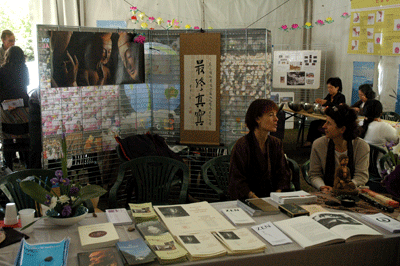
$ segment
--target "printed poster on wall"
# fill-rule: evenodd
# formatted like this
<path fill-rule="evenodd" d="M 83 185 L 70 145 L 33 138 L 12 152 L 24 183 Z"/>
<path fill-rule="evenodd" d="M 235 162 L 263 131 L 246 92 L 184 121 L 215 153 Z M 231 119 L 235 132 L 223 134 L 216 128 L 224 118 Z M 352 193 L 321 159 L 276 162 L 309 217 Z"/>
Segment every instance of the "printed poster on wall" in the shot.
<path fill-rule="evenodd" d="M 388 0 L 382 1 L 372 0 L 352 1 L 352 11 L 351 15 L 349 37 L 348 50 L 348 54 L 384 55 L 389 56 L 395 56 L 400 55 L 400 5 L 400 0 Z"/>
<path fill-rule="evenodd" d="M 375 64 L 374 62 L 359 62 L 355 61 L 354 63 L 353 61 L 353 77 L 352 92 L 351 105 L 358 101 L 359 100 L 358 91 L 359 86 L 363 84 L 369 84 L 373 87 L 374 70 Z M 376 92 L 378 91 L 374 88 L 372 89 Z"/>
<path fill-rule="evenodd" d="M 399 114 L 400 114 L 400 64 L 399 66 L 398 78 L 398 82 L 397 87 L 398 85 L 397 92 L 397 96 L 396 94 L 397 98 L 395 108 L 395 112 Z"/>
<path fill-rule="evenodd" d="M 318 89 L 320 85 L 321 56 L 321 50 L 300 50 L 298 51 L 274 51 L 273 74 L 273 88 L 288 88 L 311 89 Z"/>

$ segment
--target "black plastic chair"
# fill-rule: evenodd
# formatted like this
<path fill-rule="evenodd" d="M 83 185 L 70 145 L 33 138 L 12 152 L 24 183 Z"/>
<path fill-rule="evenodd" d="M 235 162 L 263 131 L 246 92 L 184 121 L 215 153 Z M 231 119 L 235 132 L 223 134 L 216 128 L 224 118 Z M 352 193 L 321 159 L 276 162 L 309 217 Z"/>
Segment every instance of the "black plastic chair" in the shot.
<path fill-rule="evenodd" d="M 155 205 L 164 204 L 169 204 L 169 201 L 172 188 L 175 184 L 180 184 L 180 189 L 178 203 L 186 203 L 189 181 L 189 169 L 187 165 L 182 162 L 171 158 L 158 156 L 147 156 L 130 160 L 121 164 L 119 168 L 117 180 L 112 187 L 109 194 L 109 208 L 116 208 L 119 202 L 122 198 L 119 190 L 124 180 L 126 197 L 124 207 L 128 207 L 128 203 L 134 202 L 139 203 L 151 202 Z M 135 195 L 135 201 L 131 200 L 133 195 Z M 128 171 L 132 175 L 127 175 Z M 176 182 L 177 179 L 181 182 Z"/>
<path fill-rule="evenodd" d="M 400 122 L 400 115 L 395 112 L 383 112 L 381 116 L 382 119 L 391 121 Z"/>

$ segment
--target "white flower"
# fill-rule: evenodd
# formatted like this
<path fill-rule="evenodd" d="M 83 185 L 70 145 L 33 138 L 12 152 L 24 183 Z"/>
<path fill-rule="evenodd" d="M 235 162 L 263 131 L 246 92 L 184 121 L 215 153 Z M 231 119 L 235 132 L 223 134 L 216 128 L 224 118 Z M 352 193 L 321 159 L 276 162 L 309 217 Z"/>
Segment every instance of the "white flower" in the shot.
<path fill-rule="evenodd" d="M 50 209 L 54 209 L 57 203 L 57 198 L 53 196 L 51 199 L 51 202 L 49 206 Z"/>
<path fill-rule="evenodd" d="M 69 202 L 70 198 L 68 196 L 64 195 L 63 195 L 59 197 L 58 202 L 60 202 L 62 204 Z"/>
<path fill-rule="evenodd" d="M 71 196 L 71 201 L 74 202 L 75 202 L 77 198 L 75 196 Z"/>

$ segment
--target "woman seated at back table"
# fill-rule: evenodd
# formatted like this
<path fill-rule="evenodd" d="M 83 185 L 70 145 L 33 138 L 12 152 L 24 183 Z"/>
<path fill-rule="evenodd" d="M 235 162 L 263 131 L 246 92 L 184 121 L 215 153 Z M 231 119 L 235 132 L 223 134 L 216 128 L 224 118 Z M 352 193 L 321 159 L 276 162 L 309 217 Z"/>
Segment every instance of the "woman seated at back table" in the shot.
<path fill-rule="evenodd" d="M 342 93 L 342 82 L 340 78 L 336 77 L 332 77 L 327 80 L 328 95 L 323 99 L 318 98 L 315 102 L 325 107 L 329 107 L 338 106 L 345 103 L 345 97 Z M 316 139 L 322 136 L 322 127 L 325 122 L 324 120 L 313 120 L 310 124 L 306 142 L 304 145 L 306 147 L 310 146 Z"/>
<path fill-rule="evenodd" d="M 328 107 L 325 112 L 327 118 L 323 127 L 325 130 L 325 136 L 321 137 L 314 141 L 311 152 L 310 161 L 310 167 L 309 174 L 312 185 L 317 189 L 321 191 L 331 191 L 333 186 L 335 170 L 339 165 L 339 157 L 342 155 L 347 155 L 349 159 L 348 166 L 350 170 L 351 180 L 356 187 L 365 185 L 368 180 L 369 154 L 369 145 L 362 139 L 358 137 L 359 132 L 359 128 L 357 124 L 357 116 L 354 110 L 347 105 L 343 104 L 336 107 Z"/>
<path fill-rule="evenodd" d="M 278 107 L 273 101 L 264 99 L 259 99 L 252 102 L 249 107 L 246 114 L 245 122 L 250 131 L 246 136 L 244 136 L 237 141 L 232 150 L 230 165 L 228 191 L 231 199 L 242 199 L 262 197 L 268 197 L 271 192 L 278 192 L 290 189 L 290 173 L 286 159 L 283 150 L 283 146 L 281 140 L 270 135 L 270 132 L 276 132 L 278 119 L 277 117 Z"/>
<path fill-rule="evenodd" d="M 380 118 L 383 110 L 381 102 L 375 99 L 366 101 L 364 108 L 364 113 L 365 119 L 363 120 L 361 137 L 368 143 L 387 149 L 385 145 L 388 142 L 398 143 L 399 139 L 396 129 L 389 124 L 381 120 Z"/>
<path fill-rule="evenodd" d="M 359 98 L 360 100 L 355 103 L 351 106 L 355 110 L 358 115 L 362 116 L 364 115 L 363 110 L 364 107 L 367 100 L 375 99 L 376 95 L 374 91 L 372 89 L 371 85 L 367 84 L 364 84 L 360 85 L 358 90 Z"/>

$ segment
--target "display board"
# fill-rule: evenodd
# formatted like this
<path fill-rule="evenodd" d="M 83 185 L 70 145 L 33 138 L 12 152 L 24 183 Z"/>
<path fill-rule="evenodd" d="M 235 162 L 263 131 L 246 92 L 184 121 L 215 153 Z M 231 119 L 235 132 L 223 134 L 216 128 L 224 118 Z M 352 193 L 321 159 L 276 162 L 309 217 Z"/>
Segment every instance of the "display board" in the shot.
<path fill-rule="evenodd" d="M 311 89 L 318 89 L 320 85 L 321 61 L 321 50 L 300 50 L 296 51 L 274 51 L 273 72 L 273 88 L 288 88 Z"/>
<path fill-rule="evenodd" d="M 400 9 L 400 0 L 391 0 L 381 1 L 363 0 L 352 4 L 352 8 L 358 8 L 352 12 L 351 17 L 349 34 L 348 53 L 353 54 L 382 55 L 391 56 L 396 56 L 400 55 Z"/>
<path fill-rule="evenodd" d="M 180 57 L 181 89 L 181 123 L 180 134 L 181 138 L 180 142 L 184 144 L 201 144 L 220 145 L 220 49 L 221 37 L 220 33 L 182 33 L 180 37 Z"/>

